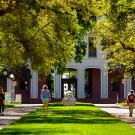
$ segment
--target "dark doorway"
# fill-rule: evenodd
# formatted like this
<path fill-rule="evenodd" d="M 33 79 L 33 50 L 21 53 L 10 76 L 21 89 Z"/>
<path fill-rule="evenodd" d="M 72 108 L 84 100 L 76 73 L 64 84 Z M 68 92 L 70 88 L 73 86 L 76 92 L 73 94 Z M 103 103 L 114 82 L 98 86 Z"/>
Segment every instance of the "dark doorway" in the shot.
<path fill-rule="evenodd" d="M 85 98 L 100 98 L 100 92 L 101 80 L 100 82 L 101 74 L 100 69 L 94 68 L 87 68 L 89 69 L 85 69 Z"/>
<path fill-rule="evenodd" d="M 85 72 L 85 97 L 88 98 L 92 98 L 92 70 L 88 69 L 86 69 Z"/>
<path fill-rule="evenodd" d="M 62 99 L 64 97 L 64 93 L 68 91 L 68 90 L 72 91 L 75 97 L 77 98 L 77 79 L 62 79 L 62 81 L 61 85 L 62 83 L 61 87 L 62 85 L 61 89 L 61 93 Z"/>

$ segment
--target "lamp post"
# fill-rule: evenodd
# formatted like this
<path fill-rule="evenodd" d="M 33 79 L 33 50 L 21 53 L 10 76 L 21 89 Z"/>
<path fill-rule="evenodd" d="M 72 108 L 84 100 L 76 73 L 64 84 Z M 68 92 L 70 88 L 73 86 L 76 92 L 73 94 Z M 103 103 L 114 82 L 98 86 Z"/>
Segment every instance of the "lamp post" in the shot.
<path fill-rule="evenodd" d="M 11 73 L 9 77 L 10 77 L 10 79 L 14 80 L 15 79 L 15 75 Z"/>
<path fill-rule="evenodd" d="M 3 89 L 7 89 L 5 92 L 7 93 L 4 93 L 8 95 L 8 96 L 5 95 L 5 99 L 6 97 L 5 101 L 7 98 L 7 102 L 13 102 L 15 98 L 15 87 L 14 89 L 15 85 L 12 85 L 15 83 L 16 84 L 14 80 L 15 80 L 15 75 L 10 71 L 6 68 L 6 65 L 0 65 L 0 84 L 2 88 L 3 86 Z M 5 84 L 7 83 L 7 85 Z M 5 86 L 6 85 L 6 88 Z"/>
<path fill-rule="evenodd" d="M 14 85 L 15 75 L 12 73 L 10 73 L 10 75 L 6 69 L 3 71 L 3 75 L 6 77 L 10 78 L 10 83 L 11 81 L 10 85 L 11 83 L 9 91 L 10 90 L 9 92 L 11 93 L 10 99 L 10 102 L 14 102 L 15 100 L 15 91 L 14 87 L 13 83 Z"/>
<path fill-rule="evenodd" d="M 9 77 L 11 80 L 11 102 L 14 103 L 15 101 L 15 89 L 14 84 L 15 76 L 12 72 L 9 76 Z"/>

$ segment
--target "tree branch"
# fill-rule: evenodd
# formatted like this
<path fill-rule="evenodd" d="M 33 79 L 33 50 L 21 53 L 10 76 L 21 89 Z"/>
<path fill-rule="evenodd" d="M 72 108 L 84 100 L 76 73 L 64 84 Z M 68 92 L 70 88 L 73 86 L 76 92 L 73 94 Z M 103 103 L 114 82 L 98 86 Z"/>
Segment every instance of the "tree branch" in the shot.
<path fill-rule="evenodd" d="M 41 30 L 42 30 L 50 24 L 53 22 L 51 21 L 45 25 L 38 30 L 36 32 L 32 38 L 30 40 L 34 39 Z"/>
<path fill-rule="evenodd" d="M 7 8 L 5 9 L 0 9 L 0 17 L 8 13 L 12 13 L 11 12 L 13 9 L 14 5 L 13 4 L 13 0 L 10 0 Z"/>
<path fill-rule="evenodd" d="M 133 51 L 131 52 L 135 52 L 135 48 L 134 47 L 126 46 L 126 44 L 125 44 L 121 42 L 120 42 L 122 47 L 124 48 L 122 49 Z"/>

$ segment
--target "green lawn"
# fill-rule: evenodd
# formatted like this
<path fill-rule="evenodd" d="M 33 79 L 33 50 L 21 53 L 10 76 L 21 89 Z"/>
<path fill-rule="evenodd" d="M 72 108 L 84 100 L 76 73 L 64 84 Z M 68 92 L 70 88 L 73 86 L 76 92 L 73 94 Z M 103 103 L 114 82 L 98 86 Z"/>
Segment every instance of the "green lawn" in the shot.
<path fill-rule="evenodd" d="M 15 104 L 5 104 L 4 108 L 7 109 L 5 108 L 10 108 L 15 107 Z"/>
<path fill-rule="evenodd" d="M 0 132 L 1 135 L 19 135 L 26 134 L 31 135 L 29 134 L 44 135 L 135 135 L 135 129 L 126 123 L 119 120 L 104 112 L 99 109 L 88 103 L 77 103 L 77 105 L 73 107 L 67 107 L 60 105 L 62 104 L 51 103 L 49 106 L 49 111 L 48 116 L 43 118 L 43 112 L 42 108 L 39 109 L 27 115 L 23 118 L 19 120 L 14 124 L 13 124 L 2 130 Z"/>

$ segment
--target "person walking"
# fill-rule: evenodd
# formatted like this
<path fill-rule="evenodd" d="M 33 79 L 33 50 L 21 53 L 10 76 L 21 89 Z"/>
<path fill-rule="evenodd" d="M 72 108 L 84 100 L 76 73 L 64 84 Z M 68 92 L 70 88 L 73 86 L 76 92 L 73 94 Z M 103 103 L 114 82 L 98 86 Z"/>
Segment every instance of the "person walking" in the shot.
<path fill-rule="evenodd" d="M 5 95 L 3 91 L 3 89 L 4 88 L 0 87 L 0 115 L 2 115 L 3 117 L 4 113 L 4 107 L 5 99 Z"/>
<path fill-rule="evenodd" d="M 131 89 L 130 92 L 127 97 L 127 104 L 129 107 L 129 117 L 133 117 L 133 111 L 135 103 L 135 99 L 134 90 Z"/>
<path fill-rule="evenodd" d="M 48 113 L 48 104 L 50 100 L 51 102 L 50 91 L 49 92 L 48 87 L 45 85 L 43 85 L 43 89 L 41 91 L 41 99 L 43 104 L 43 108 L 46 113 Z"/>

